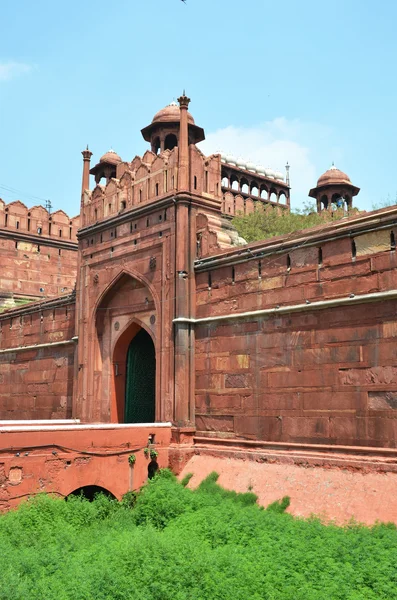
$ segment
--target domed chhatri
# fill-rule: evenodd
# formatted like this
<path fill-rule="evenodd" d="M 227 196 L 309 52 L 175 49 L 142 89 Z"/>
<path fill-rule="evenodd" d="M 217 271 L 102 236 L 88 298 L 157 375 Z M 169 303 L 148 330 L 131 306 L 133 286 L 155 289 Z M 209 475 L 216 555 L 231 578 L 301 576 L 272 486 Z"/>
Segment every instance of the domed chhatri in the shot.
<path fill-rule="evenodd" d="M 317 186 L 309 191 L 309 196 L 316 199 L 317 207 L 317 211 L 320 212 L 323 210 L 343 209 L 348 211 L 353 207 L 352 200 L 359 192 L 361 189 L 353 185 L 348 175 L 337 168 L 333 164 L 328 170 L 320 176 L 317 182 Z"/>
<path fill-rule="evenodd" d="M 156 154 L 160 153 L 166 150 L 172 150 L 179 145 L 180 122 L 181 114 L 180 106 L 177 102 L 173 101 L 155 114 L 150 124 L 141 130 L 144 140 L 150 143 L 152 152 Z M 188 144 L 197 144 L 205 139 L 204 130 L 196 125 L 193 116 L 187 111 L 188 135 Z M 184 95 L 177 100 L 186 102 L 186 107 L 191 100 Z"/>
<path fill-rule="evenodd" d="M 98 162 L 102 163 L 107 162 L 105 163 L 110 163 L 117 164 L 121 162 L 122 162 L 122 160 L 120 156 L 112 149 L 111 149 L 103 155 Z"/>
<path fill-rule="evenodd" d="M 325 185 L 338 183 L 342 184 L 346 183 L 351 185 L 351 181 L 347 174 L 336 168 L 334 164 L 327 171 L 320 176 L 317 182 L 317 187 Z"/>
<path fill-rule="evenodd" d="M 121 158 L 112 148 L 107 152 L 100 158 L 98 163 L 88 172 L 93 175 L 97 184 L 105 177 L 107 183 L 111 178 L 116 178 L 117 165 L 122 162 Z"/>
<path fill-rule="evenodd" d="M 156 113 L 152 120 L 152 124 L 157 123 L 170 123 L 179 122 L 180 118 L 180 108 L 178 104 L 174 101 Z M 187 113 L 188 119 L 188 123 L 194 125 L 195 123 L 193 116 L 189 112 Z"/>

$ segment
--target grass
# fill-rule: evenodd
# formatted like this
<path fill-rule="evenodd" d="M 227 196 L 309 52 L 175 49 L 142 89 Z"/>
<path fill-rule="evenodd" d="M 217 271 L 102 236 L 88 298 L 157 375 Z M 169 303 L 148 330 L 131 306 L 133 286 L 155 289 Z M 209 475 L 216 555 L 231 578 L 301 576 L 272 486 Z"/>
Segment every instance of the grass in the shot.
<path fill-rule="evenodd" d="M 145 486 L 136 497 L 130 495 L 121 503 L 99 495 L 91 504 L 80 497 L 65 501 L 41 495 L 0 517 L 0 600 L 11 600 L 208 600 L 282 600 L 364 600 L 397 599 L 397 531 L 394 525 L 380 524 L 370 528 L 354 524 L 344 527 L 323 524 L 317 519 L 297 519 L 284 512 L 289 503 L 288 497 L 263 509 L 256 504 L 256 497 L 253 493 L 240 494 L 227 491 L 216 485 L 217 475 L 212 473 L 194 492 L 180 484 L 169 471 L 163 471 Z"/>

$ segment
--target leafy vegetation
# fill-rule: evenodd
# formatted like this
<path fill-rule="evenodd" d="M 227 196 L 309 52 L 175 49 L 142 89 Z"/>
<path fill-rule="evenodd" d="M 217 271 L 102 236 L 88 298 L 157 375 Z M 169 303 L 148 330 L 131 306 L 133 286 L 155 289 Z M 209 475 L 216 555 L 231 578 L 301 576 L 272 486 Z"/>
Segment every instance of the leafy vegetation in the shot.
<path fill-rule="evenodd" d="M 232 221 L 240 236 L 244 238 L 248 243 L 291 233 L 320 225 L 343 218 L 346 214 L 342 209 L 331 212 L 327 211 L 317 213 L 314 205 L 310 203 L 305 203 L 302 210 L 292 211 L 288 213 L 280 210 L 276 210 L 271 206 L 265 206 L 260 204 L 253 213 L 246 215 L 238 214 Z M 354 209 L 348 215 L 358 211 Z"/>
<path fill-rule="evenodd" d="M 317 519 L 297 519 L 284 512 L 289 502 L 287 497 L 264 510 L 256 504 L 256 497 L 253 493 L 238 494 L 224 490 L 216 484 L 217 474 L 212 474 L 194 491 L 182 486 L 169 471 L 162 471 L 136 496 L 130 493 L 121 503 L 100 495 L 91 503 L 77 496 L 66 501 L 41 495 L 0 517 L 0 600 L 229 600 L 335 600 L 392 600 L 397 598 L 397 529 L 392 525 L 379 525 L 369 528 L 353 524 L 343 528 L 332 525 L 325 526 Z"/>

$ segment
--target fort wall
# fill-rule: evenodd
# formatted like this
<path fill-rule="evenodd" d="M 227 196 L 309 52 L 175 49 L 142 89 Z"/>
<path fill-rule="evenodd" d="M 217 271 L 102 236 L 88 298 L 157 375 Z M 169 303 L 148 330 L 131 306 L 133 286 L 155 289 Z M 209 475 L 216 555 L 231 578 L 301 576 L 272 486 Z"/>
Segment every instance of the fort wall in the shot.
<path fill-rule="evenodd" d="M 9 311 L 0 316 L 0 419 L 54 419 L 71 418 L 72 412 L 75 343 L 73 339 L 75 328 L 75 301 L 73 295 L 54 301 L 49 301 Z"/>
<path fill-rule="evenodd" d="M 0 277 L 0 311 L 13 306 L 40 299 L 53 298 L 72 292 L 76 283 L 77 261 L 77 242 L 76 235 L 80 217 L 70 219 L 62 210 L 51 214 L 40 205 L 29 209 L 18 200 L 7 205 L 0 199 L 0 247 L 2 266 Z"/>
<path fill-rule="evenodd" d="M 238 252 L 224 254 L 222 267 L 222 255 L 216 256 L 210 269 L 211 259 L 197 265 L 196 382 L 196 428 L 208 435 L 275 441 L 365 445 L 395 447 L 397 428 L 396 311 L 397 285 L 395 228 L 378 223 L 379 230 L 360 233 L 345 229 L 345 235 L 339 234 L 340 239 L 316 240 L 316 231 L 307 232 L 307 239 L 272 241 L 251 246 L 250 253 L 257 256 L 242 260 Z M 239 317 L 239 313 L 248 313 L 247 317 Z"/>

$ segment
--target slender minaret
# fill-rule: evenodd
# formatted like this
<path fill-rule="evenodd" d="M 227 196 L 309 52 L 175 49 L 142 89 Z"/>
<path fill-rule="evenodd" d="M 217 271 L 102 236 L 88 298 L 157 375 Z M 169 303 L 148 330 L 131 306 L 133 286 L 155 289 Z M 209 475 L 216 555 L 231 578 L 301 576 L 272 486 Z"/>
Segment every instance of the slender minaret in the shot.
<path fill-rule="evenodd" d="M 89 190 L 89 182 L 90 160 L 93 153 L 89 150 L 88 146 L 88 144 L 86 149 L 82 151 L 83 159 L 83 167 L 82 184 L 82 188 L 81 193 L 83 196 L 84 190 Z"/>
<path fill-rule="evenodd" d="M 290 166 L 288 162 L 288 160 L 285 167 L 286 171 L 286 183 L 290 188 Z"/>
<path fill-rule="evenodd" d="M 182 96 L 178 98 L 178 100 L 180 107 L 180 122 L 179 145 L 179 163 L 178 186 L 178 191 L 187 191 L 189 188 L 189 156 L 188 133 L 188 106 L 191 100 L 186 96 L 184 91 Z"/>

